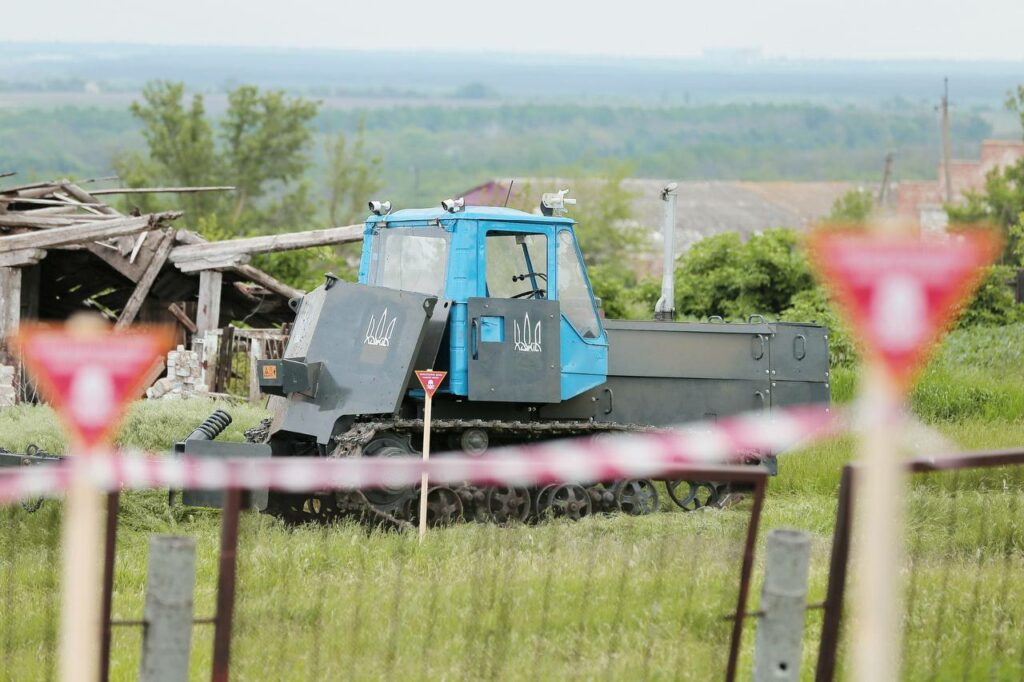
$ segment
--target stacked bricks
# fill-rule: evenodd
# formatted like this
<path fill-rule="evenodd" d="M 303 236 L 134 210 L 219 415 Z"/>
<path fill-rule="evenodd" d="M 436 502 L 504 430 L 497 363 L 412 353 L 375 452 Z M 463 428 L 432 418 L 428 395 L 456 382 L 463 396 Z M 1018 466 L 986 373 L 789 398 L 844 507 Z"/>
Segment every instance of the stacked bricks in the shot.
<path fill-rule="evenodd" d="M 162 378 L 147 390 L 147 397 L 151 399 L 185 399 L 206 393 L 206 388 L 202 381 L 202 373 L 198 353 L 194 351 L 186 350 L 183 345 L 179 345 L 176 350 L 169 351 L 167 358 L 167 376 Z"/>

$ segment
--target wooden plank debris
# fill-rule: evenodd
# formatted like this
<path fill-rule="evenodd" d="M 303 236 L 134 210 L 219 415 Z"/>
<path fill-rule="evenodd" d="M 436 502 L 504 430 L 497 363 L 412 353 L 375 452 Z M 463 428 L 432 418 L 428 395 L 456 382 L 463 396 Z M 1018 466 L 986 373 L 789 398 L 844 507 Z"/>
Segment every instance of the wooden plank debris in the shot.
<path fill-rule="evenodd" d="M 45 257 L 47 253 L 44 249 L 23 249 L 6 253 L 0 253 L 0 267 L 22 267 L 35 264 Z"/>
<path fill-rule="evenodd" d="M 91 190 L 90 194 L 96 196 L 117 194 L 121 195 L 126 194 L 176 193 L 178 194 L 208 192 L 235 191 L 235 186 L 209 186 L 207 187 L 167 187 L 145 188 L 112 188 Z"/>
<path fill-rule="evenodd" d="M 354 225 L 324 229 L 202 243 L 176 247 L 171 253 L 170 260 L 176 264 L 198 259 L 213 259 L 231 256 L 258 253 L 266 253 L 361 241 L 363 237 L 364 225 Z"/>
<path fill-rule="evenodd" d="M 222 272 L 215 270 L 202 270 L 200 274 L 200 282 L 198 300 L 198 310 L 196 323 L 197 332 L 201 334 L 219 328 L 219 324 L 221 297 Z"/>
<path fill-rule="evenodd" d="M 119 329 L 125 328 L 133 322 L 152 286 L 166 261 L 174 242 L 174 230 L 166 230 L 153 256 L 138 282 L 131 296 L 121 312 L 115 327 Z"/>
<path fill-rule="evenodd" d="M 183 214 L 179 211 L 171 211 L 135 217 L 123 217 L 113 220 L 63 227 L 37 232 L 4 236 L 0 236 L 0 254 L 26 248 L 49 248 L 84 242 L 101 240 L 113 237 L 135 234 L 142 231 L 159 227 L 164 223 L 176 219 Z"/>
<path fill-rule="evenodd" d="M 198 328 L 195 323 L 191 320 L 183 309 L 177 303 L 172 303 L 166 308 L 176 320 L 191 333 L 195 334 Z"/>

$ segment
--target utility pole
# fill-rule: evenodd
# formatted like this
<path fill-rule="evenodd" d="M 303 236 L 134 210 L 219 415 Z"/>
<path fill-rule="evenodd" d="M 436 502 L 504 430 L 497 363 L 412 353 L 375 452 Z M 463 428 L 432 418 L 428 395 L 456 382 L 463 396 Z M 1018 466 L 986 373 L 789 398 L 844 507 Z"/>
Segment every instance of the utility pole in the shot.
<path fill-rule="evenodd" d="M 946 203 L 952 203 L 953 199 L 951 176 L 951 144 L 950 139 L 949 116 L 948 77 L 944 78 L 944 94 L 941 101 L 942 119 L 943 151 L 943 156 L 945 183 L 945 197 Z"/>
<path fill-rule="evenodd" d="M 880 208 L 885 206 L 888 196 L 888 190 L 891 179 L 894 157 L 894 153 L 888 152 L 885 158 L 885 162 L 883 176 L 877 200 L 877 204 Z"/>

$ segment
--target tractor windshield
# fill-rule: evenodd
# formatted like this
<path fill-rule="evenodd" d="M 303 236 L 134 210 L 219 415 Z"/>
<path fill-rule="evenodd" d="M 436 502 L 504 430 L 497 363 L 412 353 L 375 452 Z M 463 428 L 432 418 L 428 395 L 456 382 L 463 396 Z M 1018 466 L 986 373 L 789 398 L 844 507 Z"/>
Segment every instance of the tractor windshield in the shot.
<path fill-rule="evenodd" d="M 399 290 L 439 296 L 444 294 L 448 251 L 448 236 L 442 229 L 437 231 L 419 228 L 406 229 L 385 229 L 375 236 L 375 244 L 371 262 L 371 284 Z"/>

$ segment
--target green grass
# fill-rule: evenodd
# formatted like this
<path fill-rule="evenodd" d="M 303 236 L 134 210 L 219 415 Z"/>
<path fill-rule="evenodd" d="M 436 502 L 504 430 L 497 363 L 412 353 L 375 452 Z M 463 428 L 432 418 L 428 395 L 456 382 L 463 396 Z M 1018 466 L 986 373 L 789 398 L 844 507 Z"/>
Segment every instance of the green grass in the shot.
<path fill-rule="evenodd" d="M 355 525 L 292 529 L 269 517 L 245 516 L 242 527 L 232 676 L 238 680 L 333 678 L 370 679 L 547 679 L 565 674 L 585 679 L 719 679 L 724 669 L 730 623 L 722 618 L 734 608 L 742 538 L 750 501 L 732 507 L 689 514 L 673 511 L 640 518 L 615 517 L 503 529 L 470 524 L 431 533 L 421 548 L 412 534 L 368 532 Z M 1024 610 L 1021 512 L 1024 508 L 1024 472 L 992 471 L 917 477 L 904 498 L 908 510 L 906 650 L 908 679 L 1019 679 L 1024 676 L 1024 655 L 1019 636 Z M 1024 445 L 1024 403 L 1017 387 L 1024 375 L 1017 353 L 1024 331 L 1016 329 L 954 332 L 923 376 L 912 398 L 913 409 L 933 428 L 965 450 Z M 0 609 L 0 679 L 45 679 L 55 628 L 58 503 L 49 502 L 34 515 L 15 508 L 0 511 Z M 137 618 L 142 611 L 149 534 L 161 532 L 185 534 L 198 538 L 197 617 L 213 614 L 219 518 L 217 511 L 167 507 L 162 492 L 126 493 L 121 516 L 114 612 L 120 618 Z M 853 458 L 854 439 L 841 438 L 782 456 L 779 476 L 770 482 L 762 528 L 796 527 L 813 533 L 809 602 L 823 599 L 840 468 Z M 201 401 L 134 405 L 118 439 L 123 444 L 159 450 L 190 432 L 216 405 Z M 33 442 L 58 452 L 63 444 L 50 412 L 36 407 L 0 412 L 0 442 L 11 449 Z M 140 632 L 120 627 L 114 636 L 113 679 L 134 680 L 139 665 Z M 198 626 L 193 639 L 192 678 L 208 675 L 212 646 L 210 626 Z M 809 611 L 802 677 L 812 678 L 822 613 Z M 847 402 L 854 393 L 854 371 L 838 369 L 831 376 L 835 400 Z M 234 440 L 264 413 L 232 406 L 235 422 L 225 437 Z M 746 626 L 743 668 L 748 679 L 755 623 Z M 752 605 L 756 605 L 764 546 L 759 548 Z"/>

